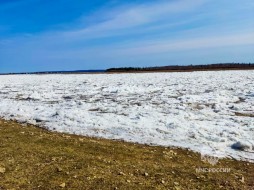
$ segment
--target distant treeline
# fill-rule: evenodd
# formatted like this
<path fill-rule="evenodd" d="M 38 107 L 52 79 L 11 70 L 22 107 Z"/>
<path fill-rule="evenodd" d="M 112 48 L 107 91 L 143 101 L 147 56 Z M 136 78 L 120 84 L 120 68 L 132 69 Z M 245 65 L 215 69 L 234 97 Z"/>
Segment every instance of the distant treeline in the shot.
<path fill-rule="evenodd" d="M 39 74 L 37 75 L 42 74 L 77 74 L 92 73 L 98 73 L 105 72 L 105 70 L 77 70 L 75 71 L 50 71 L 34 72 L 30 72 L 14 73 L 3 73 L 1 74 L 0 72 L 0 75 L 15 75 L 30 74 Z"/>
<path fill-rule="evenodd" d="M 4 75 L 23 74 L 78 74 L 95 73 L 116 72 L 151 72 L 156 71 L 154 72 L 160 71 L 171 72 L 178 71 L 176 72 L 187 71 L 199 71 L 220 70 L 243 70 L 254 69 L 254 64 L 252 63 L 221 63 L 219 64 L 199 65 L 195 65 L 181 66 L 177 65 L 167 66 L 147 67 L 128 67 L 116 68 L 112 68 L 105 70 L 86 70 L 66 71 L 53 71 L 33 72 L 13 73 L 0 73 L 0 75 Z"/>
<path fill-rule="evenodd" d="M 254 64 L 250 63 L 222 63 L 218 64 L 200 65 L 195 65 L 181 66 L 177 65 L 167 66 L 147 67 L 131 67 L 113 68 L 107 69 L 106 72 L 131 72 L 150 71 L 186 71 L 213 70 L 225 70 L 244 69 L 254 69 Z"/>

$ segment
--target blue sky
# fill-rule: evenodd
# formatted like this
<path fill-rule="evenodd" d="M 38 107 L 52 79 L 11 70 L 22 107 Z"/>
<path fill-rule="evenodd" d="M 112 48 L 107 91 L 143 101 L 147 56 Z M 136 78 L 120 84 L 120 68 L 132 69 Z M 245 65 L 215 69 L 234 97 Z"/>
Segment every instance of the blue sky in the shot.
<path fill-rule="evenodd" d="M 254 0 L 248 0 L 142 0 L 131 0 L 127 1 L 113 0 L 15 0 L 0 0 L 0 72 L 13 72 L 59 70 L 102 69 L 112 67 L 135 66 L 146 66 L 202 64 L 225 62 L 254 62 Z"/>

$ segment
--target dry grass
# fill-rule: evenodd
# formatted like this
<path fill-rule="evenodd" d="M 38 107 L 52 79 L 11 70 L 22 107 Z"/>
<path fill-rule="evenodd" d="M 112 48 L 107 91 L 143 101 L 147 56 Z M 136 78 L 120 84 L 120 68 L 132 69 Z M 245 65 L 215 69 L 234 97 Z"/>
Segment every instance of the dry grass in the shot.
<path fill-rule="evenodd" d="M 181 149 L 154 147 L 116 141 L 76 136 L 57 133 L 44 130 L 31 125 L 23 126 L 15 122 L 8 122 L 0 119 L 0 189 L 73 189 L 77 190 L 82 189 L 174 189 L 178 190 L 183 189 L 254 189 L 254 164 L 227 159 L 220 160 L 218 164 L 213 166 L 200 160 L 200 154 Z M 205 167 L 209 168 L 214 167 L 218 168 L 222 167 L 231 169 L 230 173 L 196 173 L 196 168 Z"/>

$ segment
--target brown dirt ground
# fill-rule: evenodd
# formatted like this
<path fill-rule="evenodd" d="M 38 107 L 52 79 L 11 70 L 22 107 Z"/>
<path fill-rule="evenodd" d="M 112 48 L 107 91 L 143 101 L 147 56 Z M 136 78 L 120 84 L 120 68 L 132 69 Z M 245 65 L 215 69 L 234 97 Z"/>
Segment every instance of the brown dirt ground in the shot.
<path fill-rule="evenodd" d="M 214 166 L 202 161 L 200 154 L 185 149 L 150 146 L 111 140 L 85 137 L 52 132 L 30 125 L 22 124 L 12 121 L 0 120 L 0 189 L 71 189 L 75 190 L 84 189 L 168 189 L 182 190 L 189 189 L 229 189 L 254 190 L 254 164 L 246 162 L 229 159 L 222 159 Z M 196 168 L 231 168 L 229 173 L 196 172 Z"/>

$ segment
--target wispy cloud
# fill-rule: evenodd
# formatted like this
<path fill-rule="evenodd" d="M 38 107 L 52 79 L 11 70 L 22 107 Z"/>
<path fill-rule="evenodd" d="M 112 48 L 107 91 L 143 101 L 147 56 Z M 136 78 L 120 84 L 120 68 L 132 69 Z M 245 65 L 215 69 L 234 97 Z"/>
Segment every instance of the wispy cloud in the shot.
<path fill-rule="evenodd" d="M 64 32 L 65 37 L 82 39 L 83 38 L 87 38 L 108 36 L 119 35 L 119 29 L 121 34 L 125 30 L 131 29 L 150 24 L 154 24 L 157 22 L 164 21 L 172 16 L 172 15 L 190 11 L 197 8 L 203 4 L 204 4 L 205 0 L 195 0 L 191 2 L 186 0 L 181 0 L 177 1 L 156 1 L 158 2 L 132 6 L 122 7 L 115 9 L 109 10 L 103 15 L 99 15 L 108 19 L 102 22 L 91 25 L 82 29 Z M 112 12 L 114 13 L 112 16 Z"/>
<path fill-rule="evenodd" d="M 209 48 L 230 47 L 235 46 L 250 45 L 254 45 L 254 31 L 251 33 L 245 33 L 238 35 L 222 36 L 203 38 L 192 39 L 186 40 L 176 40 L 178 41 L 170 40 L 163 40 L 140 44 L 136 43 L 137 44 L 131 44 L 131 46 L 120 49 L 116 52 L 120 52 L 124 54 L 140 54 L 163 53 L 167 52 L 192 49 L 190 50 L 197 49 Z"/>
<path fill-rule="evenodd" d="M 179 25 L 183 25 L 189 22 L 193 21 L 193 18 L 179 21 L 170 19 L 176 14 L 180 14 L 186 12 L 192 11 L 196 9 L 202 5 L 206 0 L 195 0 L 191 2 L 187 0 L 179 0 L 177 1 L 160 1 L 144 3 L 137 5 L 126 5 L 114 8 L 109 9 L 95 13 L 87 17 L 104 17 L 108 19 L 86 26 L 86 23 L 79 22 L 78 24 L 84 27 L 77 26 L 76 28 L 66 29 L 65 31 L 61 30 L 50 30 L 42 33 L 36 34 L 27 34 L 13 38 L 15 42 L 25 40 L 29 41 L 33 43 L 42 43 L 46 45 L 68 43 L 74 43 L 78 41 L 82 41 L 100 38 L 140 34 L 151 31 L 173 27 Z M 79 19 L 82 21 L 90 20 L 87 18 L 85 19 Z"/>

